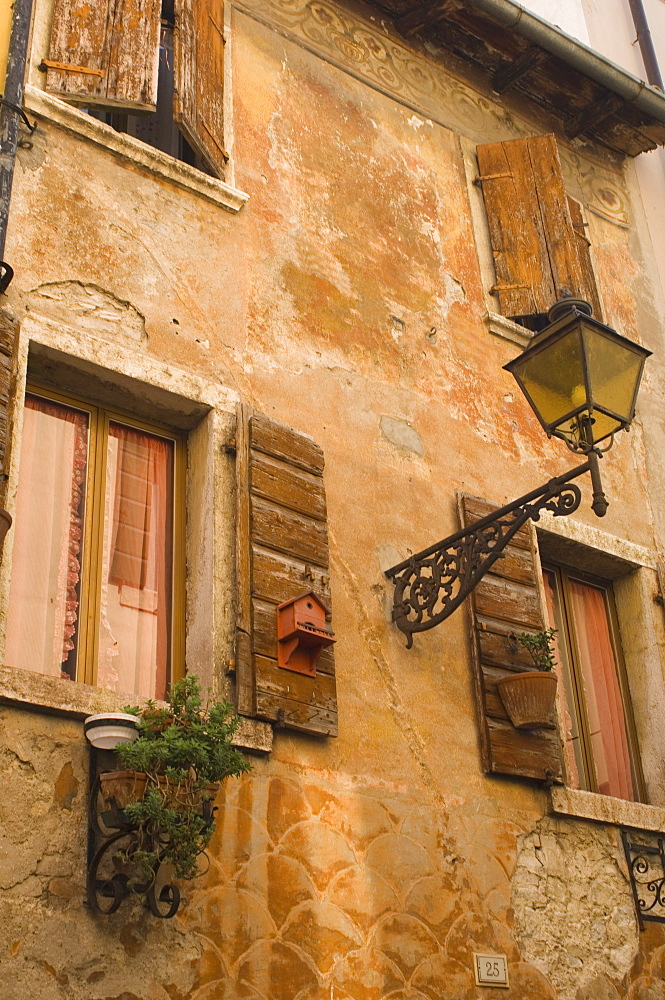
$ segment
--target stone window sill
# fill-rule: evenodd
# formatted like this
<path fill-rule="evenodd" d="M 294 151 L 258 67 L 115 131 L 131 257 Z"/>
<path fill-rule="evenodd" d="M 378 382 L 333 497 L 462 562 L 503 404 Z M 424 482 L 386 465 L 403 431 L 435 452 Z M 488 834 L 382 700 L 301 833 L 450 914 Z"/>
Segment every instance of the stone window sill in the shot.
<path fill-rule="evenodd" d="M 61 680 L 28 671 L 0 665 L 0 703 L 8 704 L 82 720 L 89 715 L 104 712 L 122 711 L 125 705 L 140 700 L 133 694 L 121 694 L 75 682 Z M 272 728 L 269 723 L 244 718 L 236 738 L 236 743 L 240 748 L 267 754 L 272 748 Z"/>
<path fill-rule="evenodd" d="M 28 112 L 71 134 L 96 145 L 137 166 L 149 173 L 194 193 L 233 213 L 239 212 L 249 198 L 248 194 L 218 179 L 205 174 L 195 168 L 114 129 L 59 99 L 32 85 L 27 85 L 25 97 L 25 107 Z"/>
<path fill-rule="evenodd" d="M 555 786 L 550 789 L 550 808 L 553 813 L 638 829 L 659 832 L 665 829 L 665 808 L 620 799 L 586 791 Z"/>
<path fill-rule="evenodd" d="M 490 333 L 516 344 L 524 348 L 530 343 L 533 337 L 532 332 L 519 324 L 499 314 L 489 311 L 485 317 L 485 322 Z"/>

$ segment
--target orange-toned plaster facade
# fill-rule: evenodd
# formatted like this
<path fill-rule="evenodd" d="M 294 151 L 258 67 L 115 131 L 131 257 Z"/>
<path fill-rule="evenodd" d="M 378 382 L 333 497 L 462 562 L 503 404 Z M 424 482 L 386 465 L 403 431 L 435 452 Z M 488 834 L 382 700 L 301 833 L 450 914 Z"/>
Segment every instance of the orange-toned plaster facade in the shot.
<path fill-rule="evenodd" d="M 252 0 L 227 12 L 230 189 L 244 197 L 201 190 L 189 172 L 145 161 L 81 115 L 42 95 L 37 67 L 48 38 L 48 3 L 37 7 L 27 101 L 39 125 L 31 148 L 19 151 L 7 251 L 16 272 L 7 301 L 22 324 L 15 383 L 19 401 L 27 374 L 81 383 L 81 391 L 120 392 L 127 407 L 143 395 L 190 433 L 188 504 L 188 667 L 219 691 L 232 690 L 234 648 L 234 482 L 229 440 L 238 400 L 315 438 L 325 453 L 340 736 L 324 739 L 258 723 L 245 734 L 255 771 L 223 787 L 207 873 L 186 887 L 187 904 L 173 921 L 160 922 L 133 903 L 106 919 L 84 909 L 87 756 L 81 719 L 87 712 L 118 707 L 118 697 L 81 687 L 75 693 L 4 666 L 0 678 L 4 792 L 0 802 L 0 985 L 7 1000 L 476 1000 L 664 1000 L 665 933 L 657 924 L 639 932 L 618 830 L 639 823 L 625 804 L 613 822 L 568 814 L 536 783 L 483 774 L 465 609 L 407 649 L 390 621 L 391 589 L 383 570 L 457 528 L 456 490 L 504 503 L 567 468 L 570 456 L 544 437 L 502 366 L 521 349 L 492 318 L 492 258 L 480 190 L 473 185 L 475 144 L 558 130 L 530 106 L 500 101 L 460 65 L 403 39 L 374 10 L 301 0 Z M 611 507 L 600 531 L 585 501 L 568 533 L 572 544 L 610 553 L 628 568 L 615 585 L 652 824 L 665 806 L 662 782 L 665 633 L 656 570 L 664 529 L 660 360 L 653 359 L 635 425 L 602 465 Z M 662 297 L 632 165 L 604 149 L 558 137 L 568 192 L 583 204 L 606 321 L 661 355 L 665 331 L 655 303 Z M 507 956 L 509 989 L 475 986 L 475 952 Z M 10 511 L 19 475 L 20 401 L 16 411 L 7 501 Z M 11 533 L 2 566 L 0 610 L 5 611 L 11 575 Z"/>

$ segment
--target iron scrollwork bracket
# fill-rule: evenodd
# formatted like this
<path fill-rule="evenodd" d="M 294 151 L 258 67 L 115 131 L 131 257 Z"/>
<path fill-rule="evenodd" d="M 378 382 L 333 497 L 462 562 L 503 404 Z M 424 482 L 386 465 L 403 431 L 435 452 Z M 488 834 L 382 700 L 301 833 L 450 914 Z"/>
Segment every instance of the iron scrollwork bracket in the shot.
<path fill-rule="evenodd" d="M 637 918 L 642 930 L 646 921 L 665 923 L 665 838 L 658 834 L 647 835 L 642 833 L 630 835 L 626 830 L 622 830 L 622 838 Z M 649 842 L 635 842 L 635 836 L 639 836 L 641 841 Z"/>
<path fill-rule="evenodd" d="M 410 557 L 386 571 L 386 575 L 395 585 L 392 620 L 407 637 L 407 648 L 411 648 L 414 634 L 436 627 L 457 609 L 499 558 L 518 531 L 529 519 L 538 520 L 542 511 L 547 510 L 555 516 L 564 516 L 574 512 L 581 502 L 581 490 L 571 481 L 591 469 L 588 461 L 564 475 L 553 479 L 544 485 L 436 544 Z"/>

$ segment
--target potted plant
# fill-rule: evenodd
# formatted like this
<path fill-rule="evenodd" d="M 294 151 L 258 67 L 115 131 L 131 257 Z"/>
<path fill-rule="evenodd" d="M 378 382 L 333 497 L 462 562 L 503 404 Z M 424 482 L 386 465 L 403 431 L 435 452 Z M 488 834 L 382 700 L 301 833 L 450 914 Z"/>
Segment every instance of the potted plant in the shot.
<path fill-rule="evenodd" d="M 519 729 L 556 728 L 555 705 L 557 677 L 554 671 L 556 664 L 554 646 L 556 629 L 551 628 L 535 633 L 521 633 L 515 637 L 518 643 L 529 652 L 536 668 L 535 670 L 515 672 L 497 681 L 497 689 L 507 713 L 513 725 Z"/>
<path fill-rule="evenodd" d="M 114 749 L 124 770 L 100 774 L 101 793 L 115 818 L 110 825 L 119 824 L 133 830 L 132 847 L 119 859 L 138 870 L 148 885 L 153 884 L 160 864 L 172 864 L 176 878 L 191 879 L 198 874 L 197 860 L 209 842 L 214 828 L 212 801 L 223 779 L 251 770 L 251 764 L 232 743 L 240 720 L 226 701 L 203 705 L 199 681 L 195 676 L 189 676 L 170 685 L 168 707 L 160 707 L 150 700 L 144 708 L 128 707 L 124 710 L 138 719 L 138 736 L 133 742 L 119 743 Z"/>

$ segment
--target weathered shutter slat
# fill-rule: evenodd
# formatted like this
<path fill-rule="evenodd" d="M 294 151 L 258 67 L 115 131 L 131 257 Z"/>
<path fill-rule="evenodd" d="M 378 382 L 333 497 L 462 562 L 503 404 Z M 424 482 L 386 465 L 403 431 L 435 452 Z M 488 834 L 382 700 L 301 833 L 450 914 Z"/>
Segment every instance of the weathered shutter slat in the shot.
<path fill-rule="evenodd" d="M 277 605 L 311 588 L 330 606 L 325 494 L 322 481 L 323 454 L 310 437 L 253 412 L 249 407 L 239 407 L 236 439 L 238 484 L 238 639 L 236 662 L 239 712 L 277 721 L 286 726 L 313 733 L 337 735 L 337 719 L 333 647 L 325 649 L 318 660 L 315 678 L 277 667 Z"/>
<path fill-rule="evenodd" d="M 7 309 L 0 309 L 0 471 L 4 471 L 8 465 L 8 451 L 10 443 L 10 430 L 12 387 L 12 378 L 13 360 L 17 347 L 19 332 L 19 323 Z M 4 496 L 6 486 L 4 480 L 0 485 L 0 495 Z"/>
<path fill-rule="evenodd" d="M 502 314 L 512 316 L 545 313 L 564 291 L 588 300 L 597 309 L 598 297 L 587 244 L 585 249 L 574 229 L 569 202 L 565 190 L 555 135 L 546 135 L 478 146 L 477 150 L 480 175 L 487 213 L 496 271 L 496 285 Z"/>
<path fill-rule="evenodd" d="M 592 305 L 594 317 L 602 321 L 602 311 L 590 253 L 590 242 L 586 235 L 586 229 L 581 204 L 567 195 L 567 203 L 576 239 L 576 245 L 582 276 L 585 293 L 583 297 Z"/>
<path fill-rule="evenodd" d="M 223 113 L 224 85 L 224 0 L 175 0 L 174 64 L 175 71 L 174 119 L 190 144 L 203 159 L 208 167 L 216 176 L 223 177 L 227 156 L 224 147 Z"/>
<path fill-rule="evenodd" d="M 528 652 L 515 642 L 514 635 L 522 631 L 541 630 L 546 627 L 541 603 L 537 564 L 529 528 L 524 526 L 506 550 L 505 556 L 496 562 L 470 597 L 473 667 L 483 762 L 486 771 L 539 779 L 563 780 L 563 764 L 560 738 L 556 730 L 517 730 L 510 723 L 497 690 L 497 680 L 519 669 L 533 669 L 533 662 Z M 485 501 L 462 494 L 458 497 L 461 525 L 467 527 L 496 508 Z"/>
<path fill-rule="evenodd" d="M 92 3 L 87 0 L 55 0 L 46 83 L 46 88 L 49 92 L 83 104 L 146 110 L 154 110 L 156 106 L 160 31 L 161 0 L 98 0 Z M 63 70 L 49 63 L 69 67 Z"/>
<path fill-rule="evenodd" d="M 479 146 L 477 151 L 480 175 L 489 178 L 481 183 L 487 212 L 496 275 L 496 281 L 501 311 L 506 316 L 531 314 L 543 311 L 555 301 L 553 285 L 531 164 L 527 146 L 524 141 L 496 143 Z"/>

